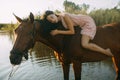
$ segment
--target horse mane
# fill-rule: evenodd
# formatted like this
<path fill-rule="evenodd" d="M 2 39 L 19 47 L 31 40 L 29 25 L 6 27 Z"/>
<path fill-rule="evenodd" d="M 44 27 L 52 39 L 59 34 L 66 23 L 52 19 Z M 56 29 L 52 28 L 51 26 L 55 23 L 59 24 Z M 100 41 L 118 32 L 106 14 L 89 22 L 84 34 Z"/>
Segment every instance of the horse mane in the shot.
<path fill-rule="evenodd" d="M 42 31 L 40 31 L 43 37 L 44 36 L 45 37 L 50 36 L 50 33 L 51 31 L 59 28 L 64 29 L 64 27 L 63 27 L 61 22 L 56 23 L 52 23 L 47 20 L 37 19 L 35 21 L 39 22 L 41 26 L 40 29 Z"/>
<path fill-rule="evenodd" d="M 62 24 L 62 22 L 54 23 L 52 23 L 47 20 L 39 19 L 34 20 L 40 23 L 40 34 L 43 34 L 40 36 L 42 36 L 47 39 L 49 36 L 49 39 L 51 35 L 50 34 L 51 31 L 57 29 L 64 30 L 68 30 L 64 28 Z M 97 30 L 104 28 L 113 29 L 111 30 L 115 29 L 116 30 L 117 28 L 117 31 L 120 31 L 120 22 L 116 22 L 114 23 L 106 24 L 102 26 L 97 27 Z M 78 31 L 82 30 L 80 29 L 82 28 L 80 28 L 76 26 L 75 27 L 75 32 Z M 66 35 L 62 35 L 62 37 L 67 37 L 68 36 L 69 38 L 69 35 L 65 36 Z M 79 28 L 79 30 L 77 29 Z"/>
<path fill-rule="evenodd" d="M 40 24 L 39 31 L 39 35 L 46 40 L 51 44 L 54 45 L 55 48 L 54 49 L 59 52 L 62 52 L 64 47 L 66 43 L 66 41 L 64 41 L 68 38 L 66 37 L 69 37 L 69 35 L 65 36 L 66 35 L 62 35 L 52 36 L 50 33 L 51 31 L 56 29 L 65 30 L 67 30 L 63 27 L 62 22 L 54 23 L 49 22 L 49 21 L 38 19 L 39 20 L 34 20 L 36 21 Z M 59 45 L 61 46 L 58 46 Z"/>

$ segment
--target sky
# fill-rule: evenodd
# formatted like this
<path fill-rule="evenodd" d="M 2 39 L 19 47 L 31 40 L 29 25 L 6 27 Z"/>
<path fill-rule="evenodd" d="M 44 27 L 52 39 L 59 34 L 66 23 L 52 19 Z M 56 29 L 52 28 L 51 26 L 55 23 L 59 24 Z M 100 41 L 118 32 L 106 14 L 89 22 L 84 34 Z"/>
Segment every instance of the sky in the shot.
<path fill-rule="evenodd" d="M 54 10 L 52 11 L 59 9 L 57 10 L 64 11 L 63 2 L 66 0 L 0 0 L 0 23 L 12 23 L 10 22 L 16 23 L 17 21 L 13 15 L 13 13 L 22 18 L 27 17 L 31 11 L 34 15 L 37 14 L 42 14 L 44 11 L 49 9 L 50 10 Z M 105 9 L 103 8 L 111 8 L 117 5 L 120 0 L 68 0 L 66 1 L 71 1 L 77 4 L 84 4 L 82 3 L 88 4 L 90 5 L 90 9 L 97 8 L 97 9 L 101 8 Z"/>

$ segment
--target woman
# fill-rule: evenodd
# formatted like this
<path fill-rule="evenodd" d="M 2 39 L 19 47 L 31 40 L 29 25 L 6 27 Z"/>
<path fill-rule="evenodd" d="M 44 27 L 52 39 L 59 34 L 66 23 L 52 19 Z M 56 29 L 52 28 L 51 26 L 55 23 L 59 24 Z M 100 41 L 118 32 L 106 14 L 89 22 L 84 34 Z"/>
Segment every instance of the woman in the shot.
<path fill-rule="evenodd" d="M 82 46 L 87 49 L 99 52 L 109 56 L 113 56 L 109 48 L 108 49 L 104 49 L 97 45 L 93 43 L 88 42 L 93 39 L 94 39 L 94 37 L 96 33 L 96 26 L 94 21 L 90 16 L 84 15 L 79 14 L 79 15 L 70 14 L 68 13 L 56 15 L 53 11 L 49 11 L 49 10 L 45 12 L 43 19 L 45 19 L 52 23 L 56 23 L 60 21 L 61 21 L 64 27 L 68 29 L 67 31 L 61 30 L 53 30 L 50 32 L 53 36 L 58 34 L 71 35 L 75 34 L 74 27 L 75 26 L 80 26 L 82 30 L 81 31 L 82 36 L 81 41 Z"/>

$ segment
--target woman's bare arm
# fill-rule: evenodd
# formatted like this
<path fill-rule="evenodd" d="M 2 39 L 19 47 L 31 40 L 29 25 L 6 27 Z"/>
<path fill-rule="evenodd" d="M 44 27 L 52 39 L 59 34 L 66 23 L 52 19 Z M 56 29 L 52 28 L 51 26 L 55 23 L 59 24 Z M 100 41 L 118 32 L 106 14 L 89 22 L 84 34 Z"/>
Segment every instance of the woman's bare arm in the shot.
<path fill-rule="evenodd" d="M 68 30 L 67 31 L 61 30 L 55 30 L 51 31 L 52 36 L 53 35 L 60 34 L 67 34 L 65 35 L 69 34 L 67 35 L 71 34 L 75 34 L 73 23 L 68 15 L 69 14 L 65 14 L 64 18 L 63 18 L 68 28 Z"/>

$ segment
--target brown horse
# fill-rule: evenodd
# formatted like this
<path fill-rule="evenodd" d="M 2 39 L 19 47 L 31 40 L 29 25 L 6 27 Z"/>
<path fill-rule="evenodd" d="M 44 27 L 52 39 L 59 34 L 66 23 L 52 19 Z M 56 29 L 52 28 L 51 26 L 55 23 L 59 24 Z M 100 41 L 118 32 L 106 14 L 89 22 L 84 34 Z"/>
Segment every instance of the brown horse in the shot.
<path fill-rule="evenodd" d="M 28 58 L 28 50 L 33 47 L 36 41 L 39 41 L 50 47 L 56 51 L 55 56 L 58 57 L 62 64 L 63 68 L 64 76 L 64 80 L 69 80 L 69 73 L 70 63 L 74 64 L 73 65 L 74 72 L 75 76 L 75 80 L 81 80 L 81 64 L 85 62 L 91 62 L 100 61 L 111 57 L 109 57 L 103 54 L 85 49 L 81 47 L 80 41 L 81 39 L 80 31 L 81 29 L 77 27 L 75 27 L 76 34 L 68 36 L 62 35 L 51 36 L 49 33 L 50 30 L 56 28 L 59 29 L 64 29 L 64 27 L 60 24 L 62 23 L 54 24 L 54 25 L 42 20 L 34 20 L 34 17 L 32 13 L 30 13 L 30 19 L 28 20 L 23 20 L 15 15 L 16 19 L 20 22 L 20 24 L 15 31 L 15 32 L 17 35 L 17 37 L 14 45 L 12 50 L 11 51 L 10 58 L 11 64 L 12 64 L 16 65 L 21 63 L 23 55 L 27 60 Z M 119 55 L 120 49 L 120 35 L 119 37 L 120 31 L 120 23 L 116 24 L 107 26 L 104 26 L 104 28 L 98 28 L 95 38 L 91 42 L 95 43 L 104 48 L 110 48 L 114 56 L 114 58 L 113 58 L 116 65 L 116 70 L 117 76 L 116 80 L 120 80 L 120 53 Z M 45 24 L 48 24 L 48 26 L 45 26 Z M 54 28 L 50 28 L 53 27 L 55 27 Z"/>

